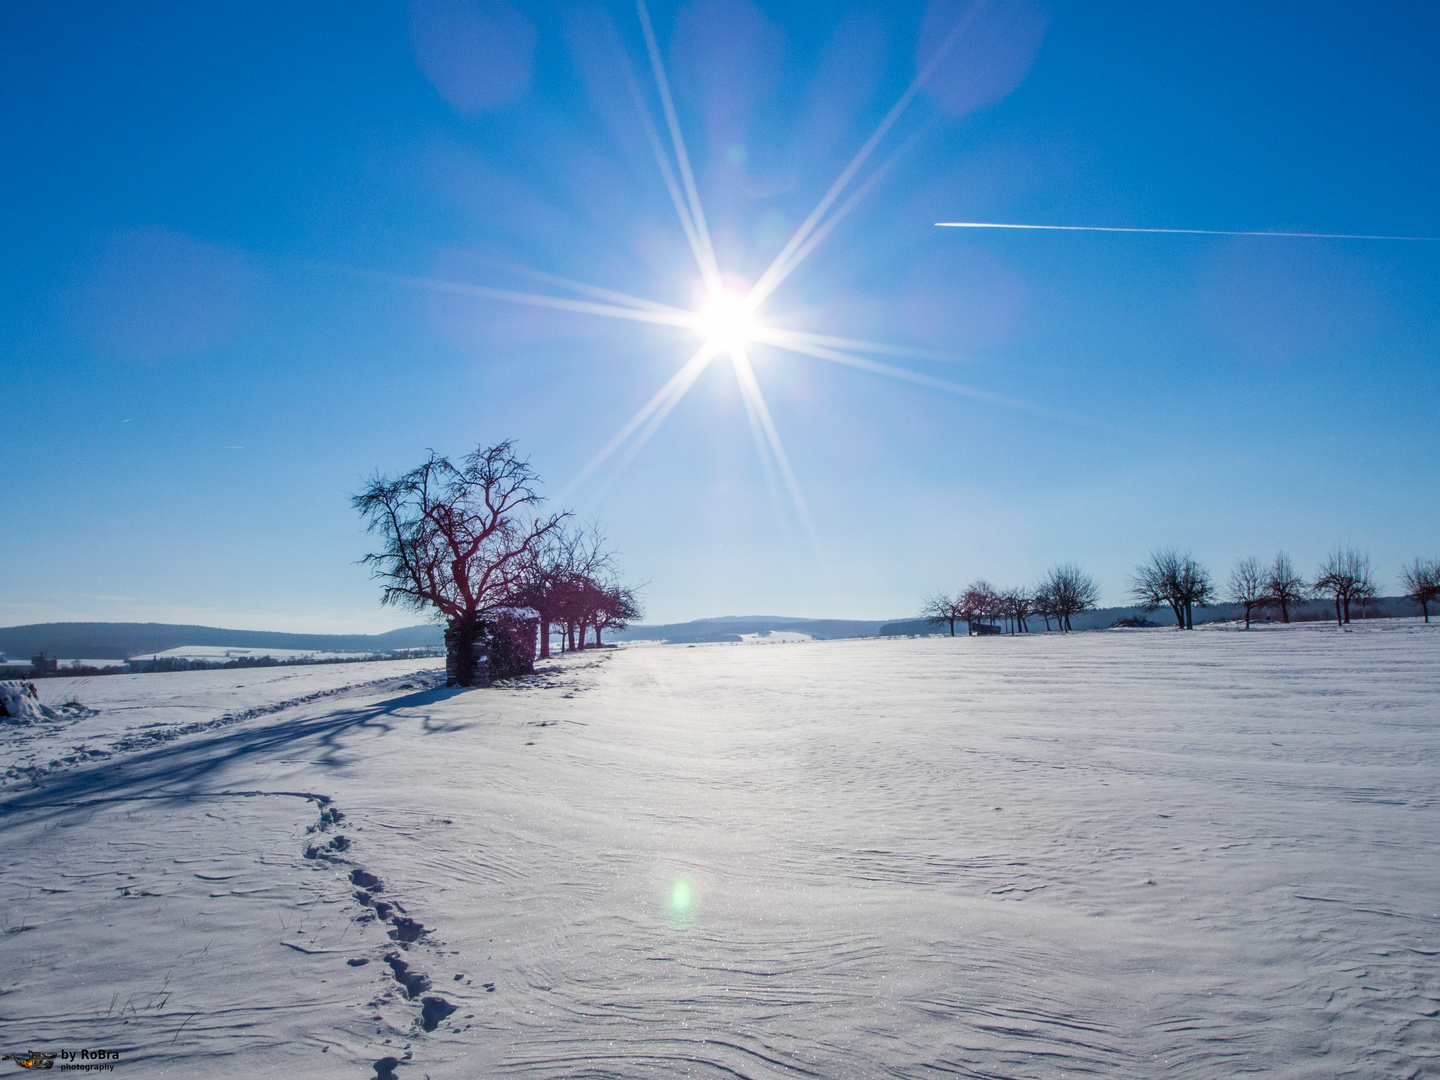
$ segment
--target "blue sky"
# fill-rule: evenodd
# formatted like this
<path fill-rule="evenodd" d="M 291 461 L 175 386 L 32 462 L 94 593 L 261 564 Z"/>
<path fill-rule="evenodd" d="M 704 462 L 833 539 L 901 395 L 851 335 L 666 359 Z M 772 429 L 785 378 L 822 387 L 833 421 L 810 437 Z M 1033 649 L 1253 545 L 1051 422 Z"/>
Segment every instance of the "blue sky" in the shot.
<path fill-rule="evenodd" d="M 1436 400 L 1440 400 L 1440 243 L 935 229 L 939 220 L 1440 236 L 1439 9 L 1428 4 L 1103 4 L 992 0 L 980 8 L 869 162 L 889 170 L 760 311 L 768 324 L 894 344 L 926 355 L 881 358 L 978 397 L 757 346 L 750 357 L 814 527 L 815 543 L 783 484 L 772 497 L 730 364 L 713 364 L 628 465 L 570 482 L 696 348 L 689 332 L 438 291 L 415 280 L 555 292 L 514 272 L 516 264 L 689 309 L 700 281 L 625 78 L 632 72 L 657 123 L 661 113 L 635 9 L 623 3 L 66 4 L 10 2 L 1 14 L 0 338 L 7 406 L 0 458 L 10 494 L 0 564 L 0 622 L 148 619 L 281 629 L 375 630 L 415 620 L 377 605 L 378 589 L 357 562 L 368 541 L 347 499 L 367 475 L 512 436 L 565 506 L 602 521 L 655 622 L 742 612 L 881 619 L 914 613 L 923 594 L 983 576 L 1000 585 L 1033 580 L 1056 561 L 1079 561 L 1119 603 L 1133 563 L 1161 544 L 1190 548 L 1222 578 L 1236 557 L 1286 549 L 1307 569 L 1338 541 L 1367 547 L 1388 587 L 1402 560 L 1440 553 Z M 954 1 L 849 5 L 698 0 L 651 9 L 720 265 L 743 288 L 759 275 L 970 5 Z"/>

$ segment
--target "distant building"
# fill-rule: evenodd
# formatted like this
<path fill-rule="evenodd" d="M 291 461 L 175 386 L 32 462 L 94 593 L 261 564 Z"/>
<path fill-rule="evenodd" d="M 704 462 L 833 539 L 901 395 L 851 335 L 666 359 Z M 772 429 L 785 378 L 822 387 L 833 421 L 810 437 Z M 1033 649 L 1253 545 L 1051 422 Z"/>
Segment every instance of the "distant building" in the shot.
<path fill-rule="evenodd" d="M 31 657 L 31 665 L 35 676 L 51 675 L 58 673 L 59 663 L 58 657 L 47 657 L 44 652 Z"/>

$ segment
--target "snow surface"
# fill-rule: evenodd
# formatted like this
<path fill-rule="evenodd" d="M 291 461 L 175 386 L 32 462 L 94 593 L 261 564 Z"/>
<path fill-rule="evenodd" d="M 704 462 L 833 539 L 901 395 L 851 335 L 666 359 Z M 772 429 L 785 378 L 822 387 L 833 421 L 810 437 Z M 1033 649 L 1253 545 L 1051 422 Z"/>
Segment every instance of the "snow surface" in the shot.
<path fill-rule="evenodd" d="M 96 678 L 53 689 L 97 711 L 50 733 L 5 731 L 0 823 L 3 864 L 0 1011 L 6 1050 L 118 1049 L 117 1075 L 376 1077 L 1017 1077 L 1424 1076 L 1440 1067 L 1440 627 L 1398 620 L 1354 628 L 1108 632 L 1016 638 L 829 641 L 764 648 L 625 647 L 556 660 L 508 689 L 444 691 L 430 661 Z M 56 755 L 77 744 L 111 756 Z"/>

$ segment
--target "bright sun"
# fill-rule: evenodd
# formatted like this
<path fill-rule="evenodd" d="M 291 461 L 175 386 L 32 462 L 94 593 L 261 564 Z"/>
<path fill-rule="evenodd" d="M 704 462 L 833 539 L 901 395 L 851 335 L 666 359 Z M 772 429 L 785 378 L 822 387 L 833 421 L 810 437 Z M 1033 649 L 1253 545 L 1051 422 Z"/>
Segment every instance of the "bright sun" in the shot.
<path fill-rule="evenodd" d="M 698 327 L 708 342 L 718 353 L 743 349 L 754 339 L 758 330 L 752 305 L 742 296 L 723 286 L 711 290 L 699 314 Z"/>
<path fill-rule="evenodd" d="M 820 543 L 749 357 L 750 346 L 762 345 L 952 392 L 975 394 L 970 388 L 872 358 L 875 354 L 937 359 L 937 353 L 761 323 L 756 313 L 889 169 L 889 163 L 877 167 L 846 196 L 847 190 L 944 52 L 943 48 L 914 81 L 752 285 L 732 276 L 734 287 L 728 286 L 719 265 L 645 0 L 635 1 L 671 145 L 663 145 L 646 100 L 637 92 L 636 100 L 660 170 L 701 277 L 689 310 L 520 267 L 512 268 L 522 276 L 549 283 L 575 296 L 426 281 L 437 289 L 547 308 L 683 329 L 702 338 L 697 350 L 555 497 L 562 501 L 619 452 L 612 480 L 641 449 L 717 356 L 729 355 L 759 457 L 774 494 L 782 481 L 817 553 Z M 963 19 L 951 34 L 952 40 L 964 24 Z"/>

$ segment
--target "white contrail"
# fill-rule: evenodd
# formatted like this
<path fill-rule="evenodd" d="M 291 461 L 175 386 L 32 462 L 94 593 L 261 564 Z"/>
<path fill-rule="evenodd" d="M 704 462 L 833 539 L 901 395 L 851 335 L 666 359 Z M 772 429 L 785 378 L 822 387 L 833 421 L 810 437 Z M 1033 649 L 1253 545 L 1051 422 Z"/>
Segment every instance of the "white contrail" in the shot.
<path fill-rule="evenodd" d="M 977 222 L 937 222 L 935 226 L 956 228 L 1102 232 L 1234 236 L 1259 237 L 1406 241 L 1440 241 L 1440 237 L 1362 234 L 1342 234 L 1257 230 L 1228 230 L 1168 228 L 1118 227 Z"/>

